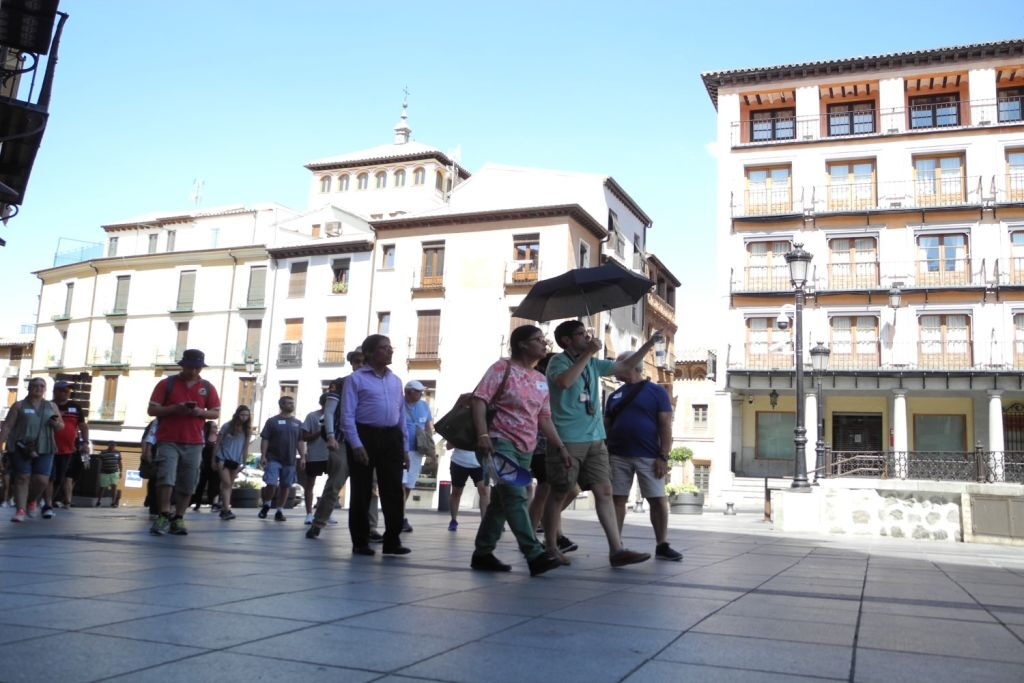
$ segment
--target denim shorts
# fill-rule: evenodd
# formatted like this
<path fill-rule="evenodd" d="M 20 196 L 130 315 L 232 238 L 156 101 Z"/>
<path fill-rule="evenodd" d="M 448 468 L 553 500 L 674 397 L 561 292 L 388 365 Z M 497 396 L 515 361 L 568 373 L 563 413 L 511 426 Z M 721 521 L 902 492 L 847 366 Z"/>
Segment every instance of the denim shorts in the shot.
<path fill-rule="evenodd" d="M 297 479 L 296 468 L 294 465 L 290 466 L 284 465 L 277 461 L 269 460 L 265 469 L 263 479 L 264 483 L 271 486 L 276 486 L 289 487 L 295 484 Z"/>
<path fill-rule="evenodd" d="M 53 469 L 54 454 L 39 455 L 35 458 L 28 458 L 12 453 L 11 458 L 13 469 L 18 475 L 41 475 L 50 476 Z"/>

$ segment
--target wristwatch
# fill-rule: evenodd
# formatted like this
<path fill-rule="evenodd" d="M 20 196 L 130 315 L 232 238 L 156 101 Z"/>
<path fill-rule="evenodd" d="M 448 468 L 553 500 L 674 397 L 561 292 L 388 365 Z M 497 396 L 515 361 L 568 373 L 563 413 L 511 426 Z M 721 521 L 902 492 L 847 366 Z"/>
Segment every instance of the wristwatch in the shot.
<path fill-rule="evenodd" d="M 669 457 L 667 454 L 659 454 L 657 457 L 662 460 L 666 462 L 668 461 Z"/>

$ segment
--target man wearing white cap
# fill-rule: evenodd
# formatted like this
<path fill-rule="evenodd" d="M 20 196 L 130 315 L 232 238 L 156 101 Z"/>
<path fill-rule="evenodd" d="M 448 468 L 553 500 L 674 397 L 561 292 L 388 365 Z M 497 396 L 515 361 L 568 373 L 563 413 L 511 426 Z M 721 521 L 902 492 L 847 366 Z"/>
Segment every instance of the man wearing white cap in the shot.
<path fill-rule="evenodd" d="M 406 447 L 409 464 L 403 478 L 405 501 L 407 501 L 411 490 L 415 487 L 423 462 L 424 456 L 432 454 L 423 452 L 418 446 L 417 432 L 423 431 L 432 442 L 433 436 L 433 427 L 429 405 L 422 399 L 425 388 L 423 384 L 415 379 L 405 383 L 404 393 L 405 399 L 404 409 L 405 417 Z M 402 531 L 408 533 L 414 531 L 403 513 Z"/>

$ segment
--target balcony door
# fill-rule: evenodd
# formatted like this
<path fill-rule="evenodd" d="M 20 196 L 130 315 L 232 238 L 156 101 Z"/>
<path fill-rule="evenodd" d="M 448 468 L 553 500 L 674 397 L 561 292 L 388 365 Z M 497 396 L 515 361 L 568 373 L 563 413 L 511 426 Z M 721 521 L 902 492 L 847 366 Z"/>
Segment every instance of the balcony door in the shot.
<path fill-rule="evenodd" d="M 790 241 L 760 241 L 750 242 L 747 246 L 747 254 L 746 289 L 754 291 L 787 291 L 791 289 L 788 265 L 785 260 L 785 254 L 790 251 L 792 247 Z"/>
<path fill-rule="evenodd" d="M 964 203 L 966 196 L 964 161 L 960 155 L 948 155 L 946 156 L 920 157 L 914 158 L 915 184 L 915 198 L 919 206 L 944 206 Z"/>
<path fill-rule="evenodd" d="M 861 289 L 879 286 L 879 268 L 876 238 L 872 237 L 838 238 L 829 241 L 829 289 Z"/>
<path fill-rule="evenodd" d="M 917 239 L 918 245 L 918 257 L 917 270 L 920 285 L 933 286 L 967 285 L 971 282 L 971 267 L 968 252 L 967 236 L 963 234 L 940 234 L 938 235 L 919 235 Z"/>

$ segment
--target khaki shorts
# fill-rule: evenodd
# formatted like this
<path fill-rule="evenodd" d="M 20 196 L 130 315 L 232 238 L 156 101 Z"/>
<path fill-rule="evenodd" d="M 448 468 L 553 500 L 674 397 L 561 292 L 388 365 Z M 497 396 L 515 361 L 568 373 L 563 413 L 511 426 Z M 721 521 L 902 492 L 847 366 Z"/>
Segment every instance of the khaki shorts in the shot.
<path fill-rule="evenodd" d="M 577 482 L 582 490 L 591 489 L 598 484 L 611 484 L 608 450 L 603 440 L 565 444 L 571 460 L 571 468 L 567 470 L 557 449 L 549 446 L 545 463 L 547 479 L 553 490 L 560 492 L 566 492 Z"/>
<path fill-rule="evenodd" d="M 660 498 L 665 496 L 665 479 L 654 477 L 654 467 L 656 458 L 627 457 L 611 454 L 610 461 L 612 476 L 612 487 L 614 496 L 629 496 L 634 476 L 638 479 L 641 494 L 645 499 Z"/>
<path fill-rule="evenodd" d="M 184 494 L 193 494 L 198 484 L 203 444 L 184 444 L 169 442 L 159 442 L 156 447 L 154 463 L 157 469 L 156 484 L 160 486 L 173 486 L 177 492 Z"/>

